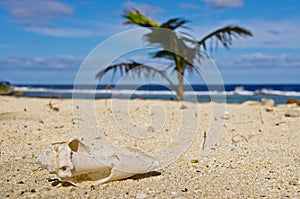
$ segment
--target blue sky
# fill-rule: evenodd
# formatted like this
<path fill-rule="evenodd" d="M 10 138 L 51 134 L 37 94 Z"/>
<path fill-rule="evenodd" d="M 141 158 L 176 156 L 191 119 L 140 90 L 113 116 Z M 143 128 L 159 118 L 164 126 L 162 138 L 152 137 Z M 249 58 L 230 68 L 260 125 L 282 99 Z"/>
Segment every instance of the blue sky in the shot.
<path fill-rule="evenodd" d="M 0 0 L 0 20 L 1 26 L 0 49 L 0 80 L 8 80 L 15 84 L 72 84 L 82 61 L 94 47 L 109 37 L 122 31 L 131 29 L 136 27 L 121 24 L 124 20 L 121 16 L 126 9 L 135 8 L 147 15 L 162 22 L 174 17 L 182 17 L 188 20 L 195 37 L 199 39 L 217 28 L 228 25 L 238 25 L 250 29 L 255 36 L 251 38 L 244 38 L 234 41 L 233 46 L 230 50 L 221 48 L 211 53 L 226 83 L 300 83 L 300 1 L 292 0 L 274 0 L 270 1 L 252 0 L 204 0 L 182 1 L 177 0 L 155 1 L 124 1 L 116 0 L 112 2 L 108 1 L 34 0 Z M 197 79 L 192 79 L 192 83 L 197 83 Z"/>

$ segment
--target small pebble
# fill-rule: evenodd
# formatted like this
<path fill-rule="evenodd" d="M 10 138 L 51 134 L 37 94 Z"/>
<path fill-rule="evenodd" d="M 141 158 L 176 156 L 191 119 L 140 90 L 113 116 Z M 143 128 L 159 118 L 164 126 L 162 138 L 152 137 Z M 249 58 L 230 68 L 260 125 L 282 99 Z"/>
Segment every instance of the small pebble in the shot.
<path fill-rule="evenodd" d="M 299 117 L 300 115 L 300 111 L 292 109 L 288 110 L 285 114 L 286 117 Z"/>
<path fill-rule="evenodd" d="M 190 163 L 198 163 L 200 161 L 196 159 L 194 159 L 190 161 L 192 162 Z"/>
<path fill-rule="evenodd" d="M 267 113 L 268 112 L 273 112 L 273 109 L 268 107 L 268 108 L 265 109 Z"/>
<path fill-rule="evenodd" d="M 147 130 L 149 132 L 155 132 L 155 129 L 153 127 L 149 126 Z"/>
<path fill-rule="evenodd" d="M 182 106 L 181 104 L 180 109 L 187 109 L 187 106 L 183 105 Z"/>
<path fill-rule="evenodd" d="M 144 199 L 148 197 L 145 193 L 140 193 L 136 195 L 136 198 L 139 199 Z"/>
<path fill-rule="evenodd" d="M 178 193 L 176 192 L 171 192 L 171 196 L 174 198 L 178 197 Z"/>
<path fill-rule="evenodd" d="M 187 192 L 188 190 L 189 189 L 185 188 L 181 190 L 183 192 Z"/>
<path fill-rule="evenodd" d="M 261 100 L 261 104 L 264 106 L 268 106 L 272 107 L 275 106 L 275 101 L 273 99 L 263 98 Z"/>
<path fill-rule="evenodd" d="M 58 112 L 59 112 L 59 108 L 57 107 L 53 107 L 52 110 Z"/>
<path fill-rule="evenodd" d="M 289 185 L 297 186 L 296 185 L 298 184 L 297 180 L 293 179 L 289 181 Z"/>
<path fill-rule="evenodd" d="M 229 119 L 229 112 L 227 111 L 225 111 L 222 116 L 222 119 Z"/>

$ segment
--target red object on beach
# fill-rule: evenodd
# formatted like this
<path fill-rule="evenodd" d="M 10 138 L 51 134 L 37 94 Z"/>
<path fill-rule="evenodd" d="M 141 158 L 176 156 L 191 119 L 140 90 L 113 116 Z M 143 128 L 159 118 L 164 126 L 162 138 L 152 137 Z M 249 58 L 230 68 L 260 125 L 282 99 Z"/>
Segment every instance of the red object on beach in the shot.
<path fill-rule="evenodd" d="M 288 99 L 286 103 L 289 104 L 298 104 L 296 105 L 300 106 L 300 101 L 296 99 L 292 98 L 290 99 Z"/>
<path fill-rule="evenodd" d="M 107 105 L 107 99 L 108 93 L 108 89 L 111 89 L 112 91 L 113 87 L 109 84 L 108 83 L 105 87 L 106 92 L 105 97 L 105 105 Z"/>

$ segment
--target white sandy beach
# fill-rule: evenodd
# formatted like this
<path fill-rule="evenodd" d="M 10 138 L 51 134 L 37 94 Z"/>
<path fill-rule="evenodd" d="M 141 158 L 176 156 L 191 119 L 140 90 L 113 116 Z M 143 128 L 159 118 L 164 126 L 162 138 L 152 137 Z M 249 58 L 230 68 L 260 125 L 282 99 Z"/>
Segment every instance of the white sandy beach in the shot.
<path fill-rule="evenodd" d="M 211 103 L 199 103 L 200 111 L 197 116 L 199 123 L 199 128 L 194 131 L 198 134 L 189 149 L 177 160 L 166 167 L 159 169 L 154 174 L 142 175 L 123 180 L 110 182 L 96 186 L 92 185 L 88 182 L 84 182 L 77 187 L 57 185 L 49 180 L 57 178 L 54 174 L 50 174 L 47 170 L 41 169 L 37 161 L 38 154 L 43 150 L 51 148 L 52 143 L 62 142 L 78 136 L 76 125 L 76 119 L 73 114 L 71 99 L 57 99 L 21 98 L 0 96 L 0 122 L 1 126 L 0 157 L 0 198 L 153 198 L 300 198 L 300 117 L 288 117 L 284 115 L 290 109 L 300 111 L 300 107 L 294 104 L 270 106 L 263 106 L 257 102 L 246 102 L 242 104 L 225 104 L 229 115 L 222 128 L 222 135 L 218 143 L 208 156 L 199 158 L 198 154 L 203 142 L 203 134 L 210 126 Z M 166 145 L 180 128 L 178 113 L 180 109 L 176 102 L 153 100 L 131 100 L 130 105 L 131 118 L 137 125 L 149 120 L 149 107 L 155 106 L 164 110 L 166 121 L 158 134 L 149 141 L 137 142 L 127 142 L 146 151 L 150 151 Z M 97 100 L 95 105 L 97 118 L 100 123 L 100 128 L 109 136 L 113 137 L 116 144 L 122 143 L 122 139 L 118 140 L 123 133 L 115 122 L 119 117 L 112 118 L 109 100 L 105 106 L 105 100 Z M 117 104 L 127 104 L 126 100 L 113 100 Z M 147 129 L 153 131 L 157 129 Z"/>

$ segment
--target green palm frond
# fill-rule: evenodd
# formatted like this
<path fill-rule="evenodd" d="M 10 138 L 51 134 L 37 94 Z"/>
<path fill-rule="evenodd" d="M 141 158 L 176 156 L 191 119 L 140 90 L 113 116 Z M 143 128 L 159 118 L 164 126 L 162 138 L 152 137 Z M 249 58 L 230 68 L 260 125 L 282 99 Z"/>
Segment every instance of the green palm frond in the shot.
<path fill-rule="evenodd" d="M 174 58 L 174 53 L 171 52 L 166 50 L 159 50 L 161 51 L 154 52 L 152 55 L 153 58 L 164 58 L 170 60 L 172 60 L 173 62 Z"/>
<path fill-rule="evenodd" d="M 123 16 L 125 18 L 129 20 L 123 23 L 126 24 L 134 24 L 139 25 L 143 27 L 160 27 L 160 24 L 156 21 L 144 15 L 137 10 L 133 10 L 133 11 L 128 10 Z"/>
<path fill-rule="evenodd" d="M 175 18 L 171 19 L 159 26 L 162 28 L 166 28 L 169 29 L 174 30 L 179 27 L 180 27 L 188 22 L 188 21 L 185 20 L 180 18 Z"/>
<path fill-rule="evenodd" d="M 206 36 L 201 40 L 197 42 L 200 46 L 204 46 L 203 47 L 206 51 L 206 44 L 207 40 L 213 40 L 213 38 L 216 38 L 217 42 L 220 42 L 224 47 L 228 48 L 232 45 L 232 41 L 233 37 L 237 38 L 239 36 L 243 37 L 248 36 L 253 36 L 251 32 L 249 30 L 236 26 L 226 26 L 226 27 L 219 29 L 213 32 Z M 216 46 L 217 48 L 217 45 Z"/>
<path fill-rule="evenodd" d="M 122 75 L 123 75 L 129 72 L 130 72 L 131 75 L 135 76 L 140 77 L 143 75 L 147 76 L 148 77 L 153 77 L 158 76 L 164 79 L 169 83 L 172 88 L 176 90 L 176 87 L 172 82 L 167 76 L 163 70 L 159 70 L 151 66 L 142 64 L 134 61 L 130 61 L 132 62 L 126 62 L 120 63 L 113 65 L 111 65 L 97 73 L 96 76 L 100 81 L 104 75 L 105 74 L 110 71 L 113 71 L 113 75 L 112 77 L 114 78 L 118 70 Z"/>
<path fill-rule="evenodd" d="M 193 67 L 193 62 L 196 55 L 196 49 L 186 49 L 184 57 L 181 57 L 179 56 L 179 61 L 182 67 L 184 68 L 189 67 L 187 66 Z M 164 58 L 169 60 L 174 61 L 176 56 L 178 56 L 176 53 L 165 50 L 161 50 L 154 53 L 152 55 L 153 58 Z M 176 67 L 173 69 L 177 71 L 177 68 Z"/>

